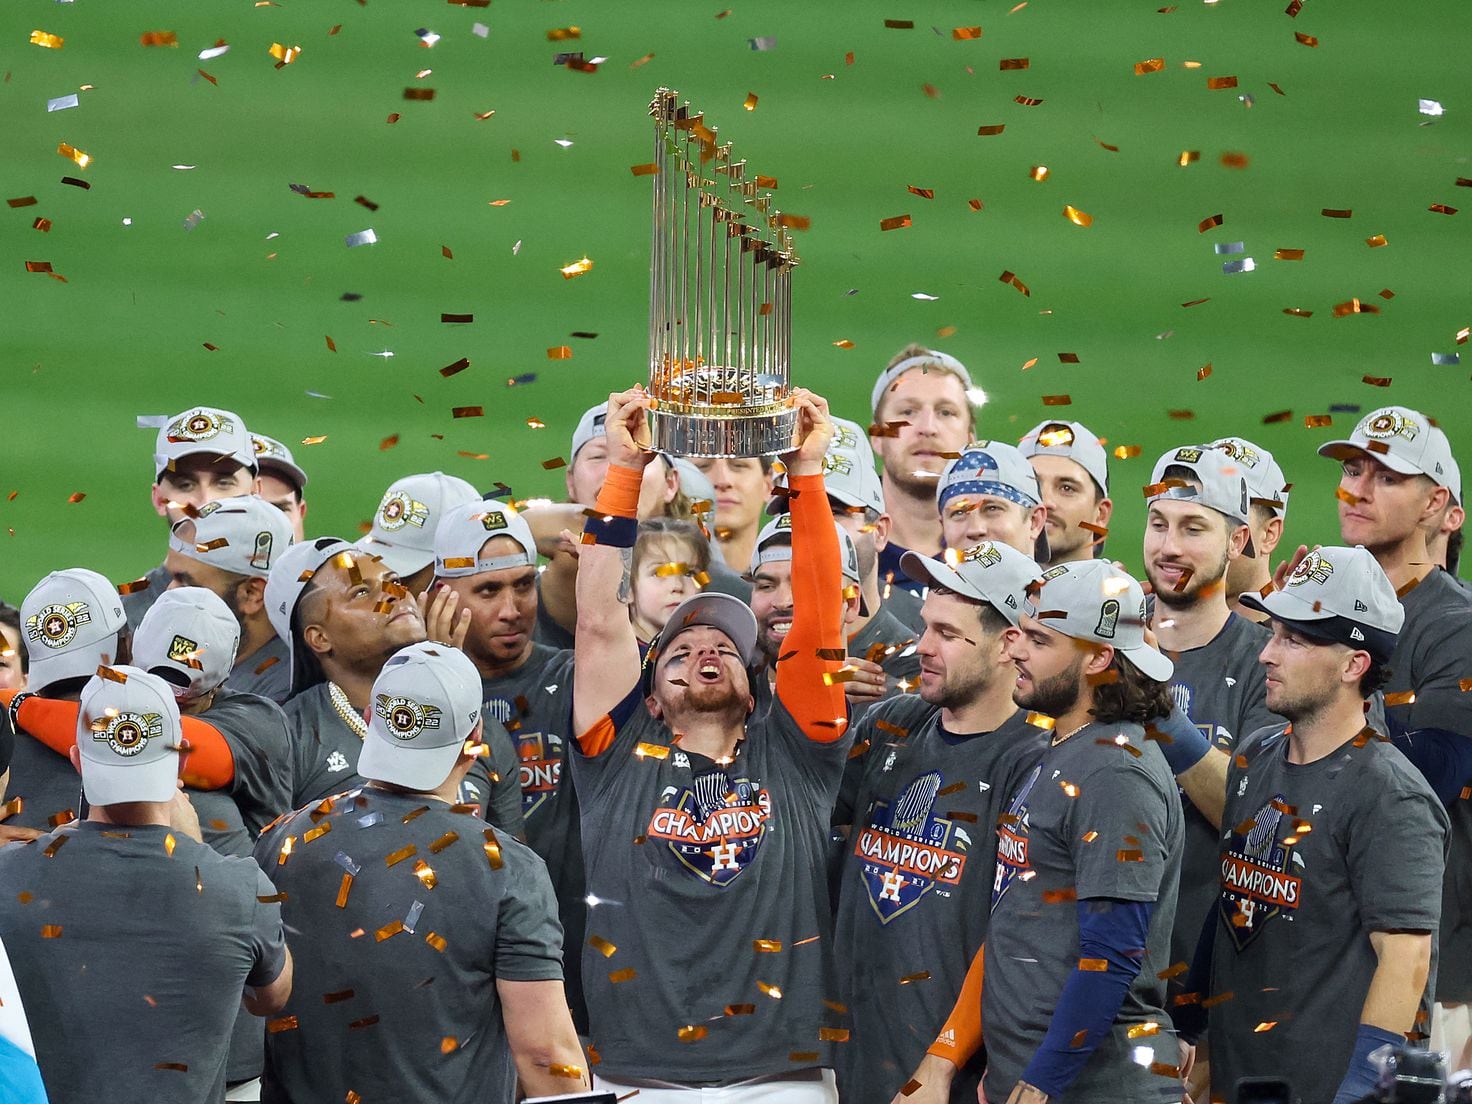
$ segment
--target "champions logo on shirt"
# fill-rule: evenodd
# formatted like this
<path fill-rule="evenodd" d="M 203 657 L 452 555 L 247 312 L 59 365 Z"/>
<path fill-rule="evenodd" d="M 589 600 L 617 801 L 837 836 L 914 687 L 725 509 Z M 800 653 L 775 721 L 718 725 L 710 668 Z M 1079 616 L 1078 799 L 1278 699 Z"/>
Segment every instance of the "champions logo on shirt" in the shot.
<path fill-rule="evenodd" d="M 1302 902 L 1303 860 L 1291 845 L 1296 842 L 1299 823 L 1281 795 L 1275 795 L 1251 820 L 1236 827 L 1248 829 L 1245 833 L 1234 828 L 1227 841 L 1221 860 L 1221 886 L 1218 910 L 1236 946 L 1240 951 L 1259 934 L 1268 921 L 1285 914 L 1289 920 Z"/>
<path fill-rule="evenodd" d="M 1028 855 L 1028 800 L 1032 789 L 1040 777 L 1043 766 L 1040 762 L 1030 773 L 1010 802 L 997 830 L 998 838 L 997 860 L 991 905 L 993 912 L 1014 881 L 1031 870 Z"/>
<path fill-rule="evenodd" d="M 647 837 L 666 841 L 670 850 L 686 869 L 718 889 L 728 886 L 753 862 L 764 837 L 773 812 L 770 794 L 758 784 L 746 778 L 732 779 L 723 770 L 713 769 L 694 776 L 691 785 L 665 787 L 660 804 L 650 819 Z"/>
<path fill-rule="evenodd" d="M 971 838 L 950 820 L 934 815 L 934 803 L 943 781 L 941 773 L 933 770 L 914 779 L 893 802 L 875 801 L 869 810 L 868 821 L 858 833 L 853 853 L 862 860 L 860 873 L 873 909 L 883 925 L 910 909 L 937 885 L 956 885 L 961 879 Z"/>
<path fill-rule="evenodd" d="M 523 733 L 517 732 L 519 775 L 524 817 L 530 817 L 557 793 L 562 768 L 563 742 L 558 734 L 537 732 Z"/>

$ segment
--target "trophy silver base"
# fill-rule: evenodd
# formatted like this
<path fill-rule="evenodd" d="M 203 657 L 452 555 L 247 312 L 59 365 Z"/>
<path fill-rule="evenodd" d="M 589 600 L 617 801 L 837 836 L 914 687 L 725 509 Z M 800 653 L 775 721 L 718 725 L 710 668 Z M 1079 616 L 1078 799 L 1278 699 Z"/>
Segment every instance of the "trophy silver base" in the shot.
<path fill-rule="evenodd" d="M 675 455 L 705 458 L 725 458 L 774 456 L 793 449 L 799 411 L 785 408 L 771 412 L 725 416 L 715 416 L 656 409 L 650 412 L 651 448 Z"/>

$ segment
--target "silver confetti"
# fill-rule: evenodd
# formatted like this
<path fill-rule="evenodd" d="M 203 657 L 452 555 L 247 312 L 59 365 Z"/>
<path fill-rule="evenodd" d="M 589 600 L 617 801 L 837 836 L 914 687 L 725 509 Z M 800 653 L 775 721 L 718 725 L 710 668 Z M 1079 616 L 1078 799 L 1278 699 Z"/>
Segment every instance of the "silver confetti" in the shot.
<path fill-rule="evenodd" d="M 359 818 L 357 822 L 360 829 L 368 828 L 379 823 L 383 820 L 383 814 L 379 811 L 373 811 Z M 321 395 L 315 392 L 306 392 L 310 397 L 327 398 L 330 396 Z"/>
<path fill-rule="evenodd" d="M 346 246 L 350 248 L 368 244 L 374 244 L 378 241 L 374 230 L 370 228 L 363 231 L 348 235 L 345 238 Z"/>
<path fill-rule="evenodd" d="M 205 217 L 204 212 L 200 209 L 195 209 L 184 219 L 183 224 L 186 231 L 192 231 Z"/>
<path fill-rule="evenodd" d="M 1418 100 L 1418 110 L 1421 114 L 1432 117 L 1439 117 L 1445 114 L 1444 106 L 1439 101 L 1422 98 Z"/>
<path fill-rule="evenodd" d="M 1245 272 L 1251 272 L 1255 270 L 1255 260 L 1249 256 L 1239 261 L 1234 261 L 1224 262 L 1222 268 L 1224 274 L 1237 274 Z"/>
<path fill-rule="evenodd" d="M 403 923 L 404 930 L 410 934 L 414 934 L 416 926 L 423 913 L 425 905 L 422 902 L 415 900 L 408 911 Z"/>
<path fill-rule="evenodd" d="M 338 851 L 333 860 L 349 874 L 355 877 L 360 873 L 362 867 L 343 851 Z"/>
<path fill-rule="evenodd" d="M 475 23 L 472 28 L 472 33 L 477 36 L 483 38 L 488 38 L 489 33 L 489 29 L 488 25 L 481 23 Z"/>
<path fill-rule="evenodd" d="M 1460 363 L 1460 353 L 1432 353 L 1431 358 L 1433 365 L 1440 366 L 1454 366 Z"/>
<path fill-rule="evenodd" d="M 80 104 L 78 94 L 74 93 L 69 95 L 47 100 L 47 112 L 52 112 L 76 107 Z"/>
<path fill-rule="evenodd" d="M 759 36 L 748 39 L 751 50 L 762 52 L 774 49 L 776 42 L 775 36 Z"/>
<path fill-rule="evenodd" d="M 1213 246 L 1214 252 L 1219 255 L 1240 254 L 1245 252 L 1245 243 L 1241 241 L 1235 242 L 1218 243 Z"/>

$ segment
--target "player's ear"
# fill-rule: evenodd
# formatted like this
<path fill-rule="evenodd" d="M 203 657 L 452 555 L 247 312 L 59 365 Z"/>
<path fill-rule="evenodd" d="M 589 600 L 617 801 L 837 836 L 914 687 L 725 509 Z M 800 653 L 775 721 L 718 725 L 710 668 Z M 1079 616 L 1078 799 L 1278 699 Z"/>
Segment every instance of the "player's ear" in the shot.
<path fill-rule="evenodd" d="M 258 577 L 251 577 L 236 585 L 236 601 L 237 607 L 243 616 L 253 616 L 264 609 L 264 593 L 266 580 Z"/>
<path fill-rule="evenodd" d="M 169 499 L 160 483 L 155 483 L 151 489 L 151 503 L 156 514 L 161 517 L 167 517 L 168 513 L 166 505 Z"/>
<path fill-rule="evenodd" d="M 314 623 L 304 626 L 301 633 L 303 641 L 313 653 L 319 656 L 330 654 L 332 650 L 332 646 L 330 636 L 323 626 Z"/>
<path fill-rule="evenodd" d="M 1096 516 L 1095 523 L 1102 527 L 1107 527 L 1112 514 L 1113 504 L 1111 499 L 1106 497 L 1100 499 L 1096 507 Z"/>
<path fill-rule="evenodd" d="M 647 695 L 645 700 L 646 708 L 652 718 L 657 721 L 662 719 L 662 708 L 655 697 L 652 693 Z"/>

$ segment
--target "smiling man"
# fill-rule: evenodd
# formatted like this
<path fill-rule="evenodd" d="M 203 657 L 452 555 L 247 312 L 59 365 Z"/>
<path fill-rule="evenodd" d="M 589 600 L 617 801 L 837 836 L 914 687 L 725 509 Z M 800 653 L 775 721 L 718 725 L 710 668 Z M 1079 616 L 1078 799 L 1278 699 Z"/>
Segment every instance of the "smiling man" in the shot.
<path fill-rule="evenodd" d="M 337 538 L 324 537 L 292 546 L 274 565 L 266 590 L 267 609 L 278 634 L 287 642 L 291 663 L 293 696 L 285 706 L 293 751 L 293 806 L 298 808 L 363 783 L 355 769 L 367 729 L 373 684 L 387 659 L 403 646 L 427 640 L 427 629 L 419 606 L 382 561 Z M 480 757 L 461 785 L 461 802 L 478 804 L 485 819 L 520 836 L 523 830 L 514 756 L 508 736 L 497 726 L 487 726 L 486 741 L 492 747 L 491 763 Z"/>
<path fill-rule="evenodd" d="M 1427 526 L 1447 511 L 1454 463 L 1448 438 L 1420 411 L 1391 405 L 1365 415 L 1348 438 L 1326 443 L 1318 452 L 1342 463 L 1338 508 L 1343 543 L 1367 547 L 1390 581 L 1406 614 L 1389 661 L 1386 718 L 1393 729 L 1436 728 L 1472 738 L 1472 697 L 1461 685 L 1472 670 L 1472 597 L 1432 563 L 1427 547 Z M 1444 1040 L 1455 1055 L 1468 1043 L 1467 1005 L 1472 1001 L 1472 803 L 1460 801 L 1454 804 L 1441 927 L 1441 959 L 1436 981 L 1439 1037 L 1445 1013 L 1453 1009 L 1460 1026 Z"/>
<path fill-rule="evenodd" d="M 583 812 L 583 836 L 591 905 L 584 968 L 593 1042 L 601 1056 L 595 1086 L 657 1104 L 697 1101 L 714 1089 L 721 1100 L 836 1104 L 829 1041 L 837 1028 L 824 1004 L 831 972 L 826 960 L 830 922 L 825 880 L 828 817 L 848 748 L 842 688 L 825 680 L 842 657 L 841 586 L 837 535 L 824 492 L 822 461 L 832 432 L 824 401 L 798 388 L 789 399 L 799 412 L 798 448 L 785 456 L 792 494 L 794 615 L 771 709 L 755 715 L 749 670 L 756 660 L 756 622 L 748 607 L 726 594 L 697 594 L 676 610 L 644 662 L 620 596 L 629 588 L 639 487 L 650 455 L 642 449 L 650 397 L 637 388 L 610 396 L 606 425 L 611 466 L 594 514 L 585 523 L 578 580 L 577 677 L 572 704 L 576 749 L 570 759 Z"/>
<path fill-rule="evenodd" d="M 985 541 L 1006 544 L 1034 558 L 1040 564 L 1048 562 L 1050 555 L 1046 524 L 1047 514 L 1034 470 L 1016 447 L 998 441 L 983 441 L 967 447 L 960 456 L 947 464 L 937 484 L 935 501 L 940 515 L 944 548 L 960 551 Z"/>
<path fill-rule="evenodd" d="M 880 553 L 879 568 L 883 581 L 919 593 L 922 584 L 905 576 L 900 560 L 906 550 L 925 556 L 938 555 L 942 547 L 941 530 L 935 511 L 935 488 L 946 463 L 956 457 L 973 438 L 975 413 L 971 375 L 960 361 L 945 353 L 912 343 L 900 351 L 878 376 L 871 395 L 871 442 L 883 465 L 883 498 L 893 522 L 889 542 Z"/>

